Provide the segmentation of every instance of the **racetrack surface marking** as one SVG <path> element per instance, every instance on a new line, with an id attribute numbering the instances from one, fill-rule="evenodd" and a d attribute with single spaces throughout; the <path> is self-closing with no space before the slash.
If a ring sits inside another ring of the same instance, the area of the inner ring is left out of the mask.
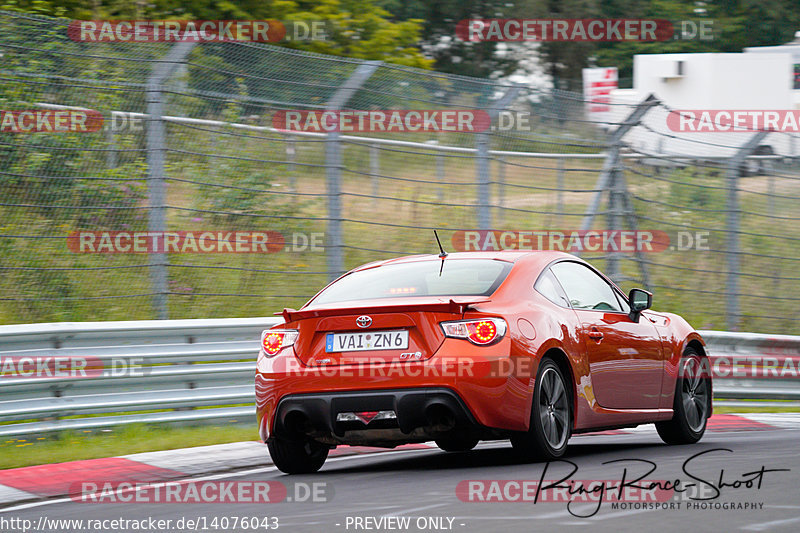
<path id="1" fill-rule="evenodd" d="M 35 500 L 69 495 L 71 486 L 77 482 L 89 480 L 148 483 L 189 479 L 204 475 L 241 470 L 252 471 L 252 465 L 271 464 L 265 445 L 259 442 L 235 443 L 133 454 L 124 456 L 0 470 L 0 506 Z M 737 414 L 714 415 L 708 422 L 708 432 L 762 431 L 800 428 L 800 415 L 793 413 Z M 437 449 L 433 443 L 406 445 L 391 449 L 356 446 L 343 446 L 331 451 L 329 462 L 351 456 L 392 453 Z M 655 434 L 655 425 L 647 424 L 635 428 L 580 434 L 575 438 L 610 435 L 641 434 Z M 487 443 L 498 445 L 507 446 L 507 443 Z"/>

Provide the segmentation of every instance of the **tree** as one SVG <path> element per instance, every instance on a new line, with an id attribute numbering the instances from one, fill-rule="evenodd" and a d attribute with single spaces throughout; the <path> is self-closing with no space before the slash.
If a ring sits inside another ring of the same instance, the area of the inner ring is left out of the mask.
<path id="1" fill-rule="evenodd" d="M 499 0 L 443 0 L 435 2 L 421 2 L 417 0 L 380 0 L 380 4 L 395 17 L 400 20 L 410 17 L 422 20 L 421 45 L 426 55 L 434 61 L 434 68 L 438 71 L 478 77 L 488 77 L 499 72 L 508 73 L 514 69 L 515 63 L 495 53 L 498 42 L 465 42 L 456 37 L 456 26 L 459 21 L 470 19 L 487 18 L 501 18 L 512 15 L 513 4 Z"/>
<path id="2" fill-rule="evenodd" d="M 136 0 L 98 0 L 88 3 L 83 0 L 9 0 L 2 8 L 82 20 L 103 19 L 239 20 L 324 21 L 329 29 L 327 40 L 285 41 L 274 44 L 322 53 L 383 61 L 421 68 L 430 68 L 433 61 L 424 57 L 419 46 L 423 21 L 411 18 L 395 22 L 390 20 L 391 14 L 379 6 L 377 0 L 245 0 L 237 2 L 210 0 L 158 0 L 151 2 Z"/>

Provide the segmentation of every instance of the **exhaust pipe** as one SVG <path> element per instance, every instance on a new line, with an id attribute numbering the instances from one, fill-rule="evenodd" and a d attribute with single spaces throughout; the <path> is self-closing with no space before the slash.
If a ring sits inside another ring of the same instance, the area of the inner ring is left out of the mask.
<path id="1" fill-rule="evenodd" d="M 425 414 L 428 425 L 438 431 L 448 431 L 452 429 L 456 426 L 456 419 L 454 414 L 449 407 L 441 403 L 433 403 L 427 407 Z"/>
<path id="2" fill-rule="evenodd" d="M 284 419 L 284 426 L 287 432 L 296 436 L 304 436 L 310 433 L 312 430 L 308 416 L 300 410 L 294 410 L 288 413 L 287 413 Z"/>

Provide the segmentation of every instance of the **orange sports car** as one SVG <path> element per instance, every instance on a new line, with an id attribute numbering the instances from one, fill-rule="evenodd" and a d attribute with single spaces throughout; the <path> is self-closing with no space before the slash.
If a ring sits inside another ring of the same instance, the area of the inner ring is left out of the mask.
<path id="1" fill-rule="evenodd" d="M 259 431 L 277 467 L 285 473 L 309 473 L 321 468 L 330 450 L 340 444 L 389 447 L 433 440 L 445 451 L 468 451 L 481 440 L 506 439 L 524 456 L 551 459 L 564 455 L 571 434 L 654 423 L 666 443 L 694 443 L 702 437 L 712 409 L 712 386 L 703 339 L 682 317 L 651 311 L 652 294 L 633 288 L 627 296 L 610 280 L 585 261 L 566 253 L 546 251 L 501 251 L 412 256 L 366 264 L 334 280 L 299 310 L 283 310 L 284 323 L 262 333 L 255 380 Z"/>

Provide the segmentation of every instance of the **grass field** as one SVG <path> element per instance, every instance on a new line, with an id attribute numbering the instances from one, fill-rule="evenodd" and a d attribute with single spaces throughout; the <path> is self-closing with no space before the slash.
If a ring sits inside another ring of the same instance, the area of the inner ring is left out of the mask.
<path id="1" fill-rule="evenodd" d="M 4 439 L 0 445 L 0 469 L 16 468 L 26 466 L 116 456 L 143 452 L 174 449 L 234 442 L 258 440 L 258 434 L 254 425 L 212 425 L 193 427 L 162 427 L 134 424 L 123 427 L 95 432 L 66 432 L 47 437 Z M 265 446 L 264 454 L 268 454 Z"/>

